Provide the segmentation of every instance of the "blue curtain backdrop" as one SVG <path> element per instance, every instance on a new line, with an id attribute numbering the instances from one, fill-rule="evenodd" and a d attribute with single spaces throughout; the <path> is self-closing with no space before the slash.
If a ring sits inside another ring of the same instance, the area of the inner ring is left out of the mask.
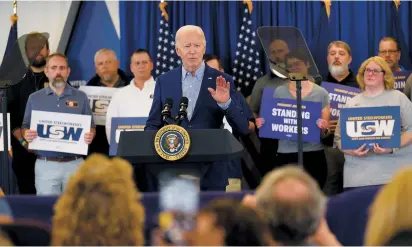
<path id="1" fill-rule="evenodd" d="M 332 1 L 330 20 L 326 16 L 325 6 L 322 1 L 281 1 L 253 1 L 252 21 L 255 28 L 262 26 L 294 26 L 300 29 L 308 44 L 322 74 L 327 73 L 326 52 L 328 43 L 333 40 L 343 40 L 351 46 L 353 55 L 352 69 L 356 72 L 361 63 L 369 57 L 377 54 L 379 40 L 385 36 L 394 36 L 401 38 L 402 52 L 402 66 L 411 69 L 411 56 L 408 49 L 412 46 L 412 38 L 409 34 L 412 27 L 412 18 L 410 14 L 412 10 L 412 2 L 402 1 L 398 11 L 392 1 L 360 1 L 356 2 L 342 1 Z M 221 57 L 225 69 L 229 74 L 235 54 L 237 41 L 240 30 L 242 1 L 214 1 L 210 2 L 196 1 L 169 1 L 167 9 L 169 16 L 169 23 L 174 33 L 182 26 L 190 24 L 200 26 L 204 30 L 207 42 L 207 53 L 213 53 Z M 156 50 L 160 16 L 159 1 L 141 2 L 121 1 L 119 6 L 120 14 L 120 49 L 121 67 L 127 71 L 129 67 L 129 57 L 133 50 L 139 48 L 148 48 L 156 63 Z M 267 62 L 262 49 L 261 58 L 264 62 L 262 69 L 265 74 L 268 70 Z"/>

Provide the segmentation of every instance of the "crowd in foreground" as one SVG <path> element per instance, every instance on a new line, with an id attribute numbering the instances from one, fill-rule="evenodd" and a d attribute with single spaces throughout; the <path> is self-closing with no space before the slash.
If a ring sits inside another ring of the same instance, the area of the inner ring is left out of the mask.
<path id="1" fill-rule="evenodd" d="M 301 245 L 340 246 L 339 242 L 329 228 L 325 216 L 327 198 L 320 189 L 316 181 L 301 168 L 294 166 L 287 166 L 270 171 L 254 194 L 246 195 L 242 201 L 227 199 L 218 199 L 211 202 L 196 213 L 193 226 L 184 230 L 174 228 L 172 224 L 159 223 L 159 228 L 151 230 L 150 236 L 145 235 L 145 209 L 141 202 L 141 193 L 136 189 L 130 164 L 126 161 L 119 158 L 109 159 L 96 153 L 84 161 L 76 172 L 69 180 L 67 189 L 59 198 L 54 207 L 50 244 L 54 246 L 76 246 L 80 245 L 97 246 L 101 245 L 112 246 L 145 245 L 238 246 Z M 412 191 L 412 169 L 408 168 L 399 172 L 393 179 L 392 183 L 386 185 L 381 189 L 371 207 L 365 238 L 365 245 L 390 245 L 394 241 L 399 245 L 398 234 L 405 242 L 405 232 L 411 228 L 410 212 L 408 204 L 408 196 Z M 0 234 L 0 245 L 7 246 L 14 245 L 7 234 Z M 3 216 L 0 220 L 1 225 L 6 225 L 14 220 Z M 176 217 L 168 222 L 176 222 Z"/>

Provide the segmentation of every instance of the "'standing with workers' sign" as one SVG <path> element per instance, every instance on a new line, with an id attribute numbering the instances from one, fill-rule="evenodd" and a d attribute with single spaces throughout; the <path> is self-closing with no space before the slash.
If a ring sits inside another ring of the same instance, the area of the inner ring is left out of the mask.
<path id="1" fill-rule="evenodd" d="M 341 145 L 343 150 L 348 149 L 356 149 L 365 144 L 367 144 L 366 148 L 373 149 L 373 144 L 375 143 L 379 144 L 381 148 L 400 148 L 400 142 L 401 124 L 400 115 L 400 106 L 386 106 L 384 107 L 373 107 L 351 108 L 345 108 L 341 109 L 340 125 L 341 127 Z"/>
<path id="2" fill-rule="evenodd" d="M 88 149 L 88 144 L 85 143 L 84 137 L 85 133 L 90 132 L 91 120 L 91 116 L 87 115 L 62 113 L 39 111 L 32 111 L 30 130 L 37 130 L 38 135 L 29 145 L 29 149 L 36 150 L 51 151 L 87 155 Z"/>
<path id="3" fill-rule="evenodd" d="M 274 89 L 270 88 L 265 88 L 262 96 L 262 100 L 260 116 L 265 119 L 264 125 L 260 128 L 259 135 L 260 137 L 284 140 L 297 140 L 297 135 L 298 131 L 297 124 L 297 107 L 296 100 L 288 99 L 274 98 Z M 304 142 L 320 143 L 320 130 L 317 125 L 317 120 L 321 118 L 321 102 L 316 102 L 302 101 L 302 137 Z"/>
<path id="4" fill-rule="evenodd" d="M 113 88 L 93 86 L 80 86 L 79 90 L 80 90 L 86 93 L 89 100 L 91 111 L 92 109 L 95 125 L 101 125 L 106 126 L 106 113 L 112 97 L 114 93 L 119 89 Z"/>
<path id="5" fill-rule="evenodd" d="M 340 113 L 340 109 L 345 105 L 347 101 L 355 96 L 360 93 L 361 93 L 361 90 L 357 88 L 347 86 L 334 83 L 324 82 L 322 82 L 321 86 L 328 92 L 330 100 L 330 120 L 338 120 L 339 118 Z"/>
<path id="6" fill-rule="evenodd" d="M 405 88 L 406 82 L 411 73 L 410 71 L 402 71 L 398 72 L 395 72 L 393 73 L 395 81 L 394 89 L 396 89 L 403 92 L 404 88 Z"/>

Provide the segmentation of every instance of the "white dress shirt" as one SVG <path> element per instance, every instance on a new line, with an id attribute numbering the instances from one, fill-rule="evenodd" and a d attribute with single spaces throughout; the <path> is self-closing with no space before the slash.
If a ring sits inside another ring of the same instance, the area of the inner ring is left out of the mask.
<path id="1" fill-rule="evenodd" d="M 142 90 L 136 87 L 133 78 L 128 86 L 121 88 L 114 94 L 109 105 L 106 116 L 106 133 L 109 145 L 110 144 L 111 122 L 113 117 L 148 117 L 152 104 L 153 100 L 155 85 L 155 81 L 152 76 L 150 79 L 145 82 Z"/>

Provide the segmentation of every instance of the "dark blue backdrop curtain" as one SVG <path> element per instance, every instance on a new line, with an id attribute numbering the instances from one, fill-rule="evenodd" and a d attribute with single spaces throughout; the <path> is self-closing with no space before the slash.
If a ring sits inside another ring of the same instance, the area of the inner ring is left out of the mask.
<path id="1" fill-rule="evenodd" d="M 356 72 L 361 63 L 369 57 L 377 54 L 379 41 L 382 37 L 390 35 L 403 38 L 401 42 L 402 48 L 402 66 L 409 68 L 411 58 L 408 47 L 412 47 L 412 39 L 409 35 L 412 25 L 412 20 L 410 14 L 412 10 L 412 2 L 402 1 L 398 11 L 394 6 L 393 1 L 359 1 L 355 2 L 343 1 L 332 1 L 330 21 L 327 18 L 323 1 L 253 1 L 252 21 L 255 28 L 262 26 L 295 26 L 301 30 L 323 75 L 327 72 L 326 55 L 327 44 L 333 40 L 343 40 L 351 46 L 353 55 L 352 69 Z M 182 26 L 191 24 L 200 26 L 204 30 L 207 42 L 207 53 L 213 53 L 221 57 L 225 70 L 230 73 L 236 50 L 241 21 L 242 1 L 214 1 L 210 2 L 196 1 L 170 1 L 167 10 L 170 18 L 169 22 L 174 33 Z M 121 67 L 128 70 L 129 64 L 129 57 L 133 50 L 139 48 L 148 48 L 156 63 L 156 51 L 160 17 L 159 2 L 142 2 L 120 1 L 120 47 Z M 262 49 L 261 58 L 264 62 L 262 70 L 265 74 L 268 70 L 267 62 Z"/>

